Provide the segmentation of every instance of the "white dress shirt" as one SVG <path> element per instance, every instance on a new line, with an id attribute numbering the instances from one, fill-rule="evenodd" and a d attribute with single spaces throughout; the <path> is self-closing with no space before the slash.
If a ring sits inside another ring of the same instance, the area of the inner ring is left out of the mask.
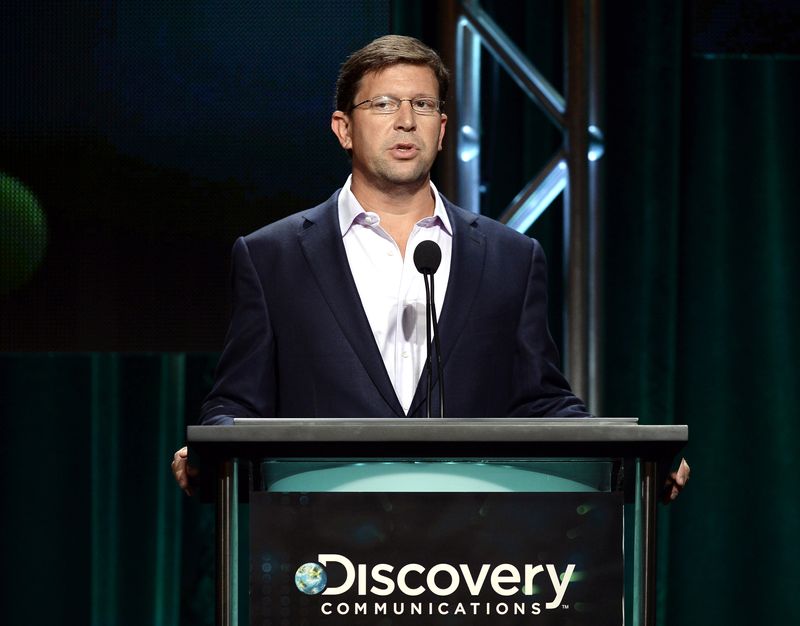
<path id="1" fill-rule="evenodd" d="M 414 265 L 413 254 L 418 244 L 425 240 L 433 240 L 442 250 L 442 261 L 436 273 L 434 294 L 437 314 L 441 314 L 450 272 L 452 247 L 452 228 L 441 198 L 433 184 L 431 190 L 435 203 L 433 216 L 424 218 L 416 223 L 409 237 L 404 257 L 395 241 L 380 225 L 380 218 L 376 213 L 365 211 L 351 191 L 351 178 L 349 176 L 338 197 L 338 212 L 343 241 L 351 271 L 364 309 L 385 366 L 403 410 L 408 413 L 417 386 L 424 369 L 426 354 L 426 296 L 423 278 Z"/>

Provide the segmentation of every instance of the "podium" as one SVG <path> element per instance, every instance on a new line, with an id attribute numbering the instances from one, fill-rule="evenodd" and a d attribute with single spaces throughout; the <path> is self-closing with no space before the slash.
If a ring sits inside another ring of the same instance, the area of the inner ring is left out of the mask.
<path id="1" fill-rule="evenodd" d="M 484 504 L 497 515 L 487 515 L 489 526 L 475 526 L 475 551 L 488 533 L 495 532 L 505 545 L 511 533 L 497 530 L 505 511 L 521 511 L 512 526 L 524 540 L 528 521 L 537 518 L 537 531 L 544 534 L 571 524 L 563 515 L 604 507 L 611 511 L 594 517 L 615 518 L 618 530 L 605 531 L 611 553 L 618 552 L 619 566 L 599 567 L 592 560 L 598 541 L 580 535 L 598 524 L 584 524 L 584 529 L 563 528 L 571 560 L 583 560 L 586 578 L 601 584 L 621 582 L 622 558 L 627 565 L 627 597 L 614 598 L 626 623 L 655 626 L 656 517 L 659 494 L 676 455 L 689 439 L 687 425 L 643 426 L 634 418 L 595 418 L 375 419 L 238 419 L 233 426 L 188 426 L 190 457 L 206 476 L 212 475 L 216 518 L 216 624 L 227 626 L 237 624 L 238 503 L 252 499 L 251 510 L 265 502 L 267 545 L 275 534 L 286 538 L 306 530 L 297 527 L 296 507 L 302 507 L 307 520 L 329 515 L 338 501 L 372 516 L 369 492 L 398 516 L 401 508 L 415 517 L 415 532 L 423 541 L 430 525 L 445 526 L 441 521 L 419 520 L 419 511 L 470 511 Z M 406 623 L 404 617 L 382 618 L 355 617 L 360 610 L 385 615 L 387 610 L 429 612 L 416 623 L 482 623 L 528 623 L 508 616 L 512 610 L 548 616 L 542 623 L 609 623 L 580 613 L 602 610 L 596 601 L 570 602 L 566 589 L 580 563 L 536 563 L 514 564 L 448 562 L 395 564 L 372 565 L 372 582 L 368 566 L 341 555 L 319 554 L 319 563 L 304 563 L 292 579 L 304 594 L 321 592 L 305 586 L 304 574 L 318 574 L 326 568 L 340 578 L 323 593 L 352 594 L 353 602 L 319 602 L 322 598 L 302 595 L 304 622 L 329 624 Z M 255 592 L 267 594 L 261 604 L 269 607 L 272 574 L 266 574 Z M 405 588 L 405 602 L 388 603 L 371 594 L 384 595 Z M 475 593 L 482 587 L 490 593 L 495 592 L 493 604 Z M 456 602 L 462 594 L 470 593 L 482 602 Z M 545 530 L 550 506 L 558 518 Z M 559 549 L 548 544 L 542 555 L 557 554 Z M 283 517 L 292 521 L 282 531 L 276 526 Z M 485 606 L 486 613 L 496 617 L 474 617 Z M 281 599 L 287 605 L 285 579 Z M 264 623 L 281 623 L 280 619 L 265 618 Z M 264 572 L 271 571 L 273 564 L 264 562 Z M 314 619 L 314 610 L 329 617 Z M 471 609 L 473 617 L 455 617 L 463 614 Z M 404 527 L 392 520 L 387 527 Z M 484 523 L 477 514 L 471 523 Z M 501 596 L 513 594 L 514 603 Z"/>

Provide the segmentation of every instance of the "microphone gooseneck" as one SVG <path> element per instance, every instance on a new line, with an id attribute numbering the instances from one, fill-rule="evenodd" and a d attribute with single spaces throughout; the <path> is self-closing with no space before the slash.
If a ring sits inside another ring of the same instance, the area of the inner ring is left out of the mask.
<path id="1" fill-rule="evenodd" d="M 438 317 L 436 312 L 433 273 L 430 276 L 430 305 L 433 330 L 434 345 L 436 354 L 437 366 L 437 371 L 439 387 L 439 398 L 440 418 L 444 418 L 445 413 L 444 404 L 444 391 L 443 372 L 439 334 Z"/>
<path id="2" fill-rule="evenodd" d="M 426 290 L 426 360 L 427 380 L 426 411 L 427 417 L 431 418 L 432 370 L 432 350 L 431 333 L 433 333 L 434 342 L 437 359 L 437 371 L 439 382 L 439 399 L 440 417 L 444 418 L 444 397 L 443 374 L 438 326 L 438 320 L 436 315 L 434 289 L 434 274 L 437 270 L 441 262 L 441 249 L 434 241 L 426 240 L 419 243 L 414 252 L 414 262 L 417 269 L 423 276 Z"/>

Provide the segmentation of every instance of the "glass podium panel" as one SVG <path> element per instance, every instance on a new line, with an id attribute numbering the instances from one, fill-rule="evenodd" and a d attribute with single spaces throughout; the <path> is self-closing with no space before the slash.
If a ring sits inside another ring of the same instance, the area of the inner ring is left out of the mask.
<path id="1" fill-rule="evenodd" d="M 455 459 L 327 460 L 270 459 L 260 462 L 259 472 L 264 491 L 280 493 L 305 492 L 486 492 L 533 492 L 546 493 L 611 492 L 613 485 L 622 484 L 616 479 L 622 462 L 612 459 L 525 459 L 519 460 L 466 458 Z"/>
<path id="2" fill-rule="evenodd" d="M 598 617 L 613 615 L 622 622 L 624 596 L 624 531 L 623 458 L 318 458 L 266 458 L 253 464 L 249 505 L 248 562 L 242 564 L 250 581 L 250 595 L 237 606 L 253 625 L 280 614 L 313 624 L 376 623 L 341 611 L 384 611 L 384 602 L 391 610 L 422 611 L 431 624 L 443 622 L 438 615 L 424 613 L 478 604 L 492 615 L 508 610 L 540 613 L 552 623 L 607 623 Z M 537 583 L 526 583 L 511 597 L 502 596 L 490 585 L 471 591 L 461 570 L 487 571 L 495 567 L 517 569 L 521 572 L 547 571 Z M 374 566 L 396 574 L 412 567 L 418 583 L 434 590 L 407 597 L 397 588 L 383 590 L 371 577 Z M 440 598 L 439 579 L 418 573 L 426 571 L 451 571 L 453 591 Z M 407 624 L 411 615 L 392 614 L 390 623 Z M 470 614 L 459 623 L 477 624 L 487 617 Z M 559 584 L 570 592 L 562 598 L 556 590 Z M 319 583 L 320 593 L 308 581 Z"/>

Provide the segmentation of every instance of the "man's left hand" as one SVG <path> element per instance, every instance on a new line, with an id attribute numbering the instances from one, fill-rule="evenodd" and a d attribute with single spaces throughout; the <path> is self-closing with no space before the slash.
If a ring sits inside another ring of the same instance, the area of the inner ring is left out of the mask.
<path id="1" fill-rule="evenodd" d="M 677 471 L 671 472 L 665 484 L 662 501 L 666 504 L 668 504 L 676 499 L 687 483 L 690 477 L 690 467 L 683 457 Z"/>

